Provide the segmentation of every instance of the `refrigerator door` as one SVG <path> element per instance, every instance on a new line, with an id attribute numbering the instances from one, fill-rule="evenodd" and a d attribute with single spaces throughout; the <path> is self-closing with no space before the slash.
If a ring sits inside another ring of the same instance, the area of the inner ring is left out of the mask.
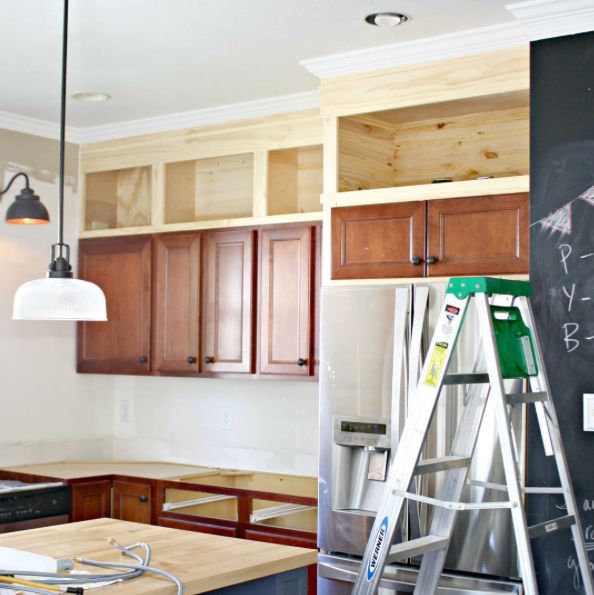
<path id="1" fill-rule="evenodd" d="M 340 288 L 323 288 L 321 310 L 320 412 L 320 443 L 318 545 L 325 550 L 362 556 L 373 523 L 376 505 L 383 492 L 385 481 L 368 479 L 372 456 L 385 451 L 385 443 L 380 451 L 372 444 L 365 450 L 365 441 L 389 436 L 389 423 L 391 402 L 394 310 L 395 293 L 393 287 L 370 288 L 366 287 Z M 358 429 L 357 420 L 362 424 L 386 426 L 384 434 L 375 435 L 361 431 L 350 432 L 350 428 Z M 353 438 L 352 446 L 336 431 L 342 427 Z"/>

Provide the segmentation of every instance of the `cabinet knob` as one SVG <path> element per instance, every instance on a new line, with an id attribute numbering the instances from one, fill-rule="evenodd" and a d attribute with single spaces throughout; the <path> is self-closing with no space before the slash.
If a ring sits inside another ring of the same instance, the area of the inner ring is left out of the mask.
<path id="1" fill-rule="evenodd" d="M 410 264 L 417 266 L 421 264 L 422 260 L 419 256 L 413 256 L 410 261 Z"/>
<path id="2" fill-rule="evenodd" d="M 426 262 L 428 265 L 432 265 L 436 263 L 437 262 L 437 258 L 434 256 L 429 256 L 426 258 Z"/>
<path id="3" fill-rule="evenodd" d="M 140 495 L 139 498 L 140 502 L 144 502 L 143 503 L 148 501 L 148 497 L 145 495 Z"/>
<path id="4" fill-rule="evenodd" d="M 140 356 L 138 359 L 139 363 L 143 364 L 147 362 L 148 360 L 149 359 L 145 356 Z"/>
<path id="5" fill-rule="evenodd" d="M 306 359 L 300 358 L 297 361 L 297 365 L 301 367 L 306 365 L 307 361 Z"/>
<path id="6" fill-rule="evenodd" d="M 187 358 L 187 362 L 188 364 L 192 364 L 196 363 L 196 357 L 192 356 L 188 356 Z"/>
<path id="7" fill-rule="evenodd" d="M 210 364 L 214 362 L 214 357 L 210 356 L 206 356 L 204 359 L 204 361 L 206 364 Z"/>

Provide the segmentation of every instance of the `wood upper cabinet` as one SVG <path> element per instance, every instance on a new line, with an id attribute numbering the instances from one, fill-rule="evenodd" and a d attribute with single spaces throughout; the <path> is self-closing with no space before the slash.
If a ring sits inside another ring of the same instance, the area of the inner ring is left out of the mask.
<path id="1" fill-rule="evenodd" d="M 313 373 L 314 284 L 315 227 L 303 227 L 272 229 L 264 229 L 261 233 L 261 254 L 259 372 L 263 374 L 285 374 L 307 376 Z"/>
<path id="2" fill-rule="evenodd" d="M 332 279 L 338 279 L 401 277 L 422 277 L 425 240 L 425 211 L 426 207 L 424 202 L 409 202 L 388 204 L 333 208 L 331 216 L 332 236 Z"/>
<path id="3" fill-rule="evenodd" d="M 71 509 L 70 522 L 89 520 L 111 516 L 111 480 L 100 480 L 79 483 L 71 485 Z"/>
<path id="4" fill-rule="evenodd" d="M 77 370 L 81 372 L 101 372 L 135 374 L 147 374 L 150 368 L 151 272 L 151 236 L 134 236 L 96 240 L 82 240 L 79 245 L 79 277 L 95 283 L 106 293 L 108 322 L 84 322 L 78 324 Z"/>
<path id="5" fill-rule="evenodd" d="M 113 480 L 113 518 L 127 521 L 150 524 L 152 519 L 151 516 L 151 485 L 142 483 L 119 480 Z"/>
<path id="6" fill-rule="evenodd" d="M 527 273 L 529 268 L 529 202 L 527 193 L 513 194 L 336 208 L 332 209 L 332 275 L 334 279 L 506 274 Z"/>
<path id="7" fill-rule="evenodd" d="M 529 199 L 527 193 L 428 201 L 427 214 L 428 240 L 427 249 L 427 276 L 528 273 L 529 268 Z"/>
<path id="8" fill-rule="evenodd" d="M 152 370 L 161 373 L 197 374 L 200 369 L 199 355 L 200 293 L 200 233 L 168 234 L 159 235 L 154 238 L 153 297 L 153 343 Z"/>
<path id="9" fill-rule="evenodd" d="M 255 230 L 213 232 L 205 234 L 203 246 L 203 310 L 202 333 L 202 370 L 206 372 L 230 372 L 249 373 L 253 371 L 253 333 L 255 286 L 254 280 Z"/>

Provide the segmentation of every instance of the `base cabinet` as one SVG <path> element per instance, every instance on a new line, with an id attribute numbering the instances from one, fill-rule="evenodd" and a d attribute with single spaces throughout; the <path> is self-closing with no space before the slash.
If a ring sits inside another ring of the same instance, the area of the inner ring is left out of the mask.
<path id="1" fill-rule="evenodd" d="M 71 522 L 82 521 L 111 516 L 111 492 L 112 484 L 111 480 L 100 480 L 74 484 L 71 487 L 71 511 L 70 518 Z"/>
<path id="2" fill-rule="evenodd" d="M 152 519 L 151 496 L 151 485 L 118 480 L 114 480 L 113 485 L 113 503 L 112 518 L 117 519 L 141 523 L 150 524 Z"/>

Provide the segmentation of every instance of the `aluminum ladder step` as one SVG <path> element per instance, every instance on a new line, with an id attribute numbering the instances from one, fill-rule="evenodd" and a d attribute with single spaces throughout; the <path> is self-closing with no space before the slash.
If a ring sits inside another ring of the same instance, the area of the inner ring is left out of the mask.
<path id="1" fill-rule="evenodd" d="M 512 393 L 506 394 L 506 400 L 509 405 L 514 405 L 526 403 L 533 403 L 546 402 L 548 398 L 548 392 L 532 392 L 530 393 Z"/>
<path id="2" fill-rule="evenodd" d="M 535 538 L 550 534 L 560 530 L 570 527 L 576 523 L 575 515 L 567 515 L 529 527 L 528 532 L 530 538 Z"/>
<path id="3" fill-rule="evenodd" d="M 401 560 L 418 556 L 428 552 L 447 548 L 449 543 L 449 539 L 445 537 L 432 535 L 428 535 L 423 537 L 393 545 L 390 550 L 387 556 L 387 563 L 393 563 Z"/>
<path id="4" fill-rule="evenodd" d="M 470 466 L 471 458 L 469 457 L 459 456 L 455 455 L 451 455 L 445 457 L 426 459 L 419 462 L 416 467 L 415 472 L 416 475 L 434 473 L 450 469 L 466 467 Z"/>
<path id="5" fill-rule="evenodd" d="M 485 384 L 489 383 L 489 375 L 486 373 L 457 373 L 453 374 L 446 374 L 443 381 L 443 385 L 451 385 L 474 384 Z"/>

